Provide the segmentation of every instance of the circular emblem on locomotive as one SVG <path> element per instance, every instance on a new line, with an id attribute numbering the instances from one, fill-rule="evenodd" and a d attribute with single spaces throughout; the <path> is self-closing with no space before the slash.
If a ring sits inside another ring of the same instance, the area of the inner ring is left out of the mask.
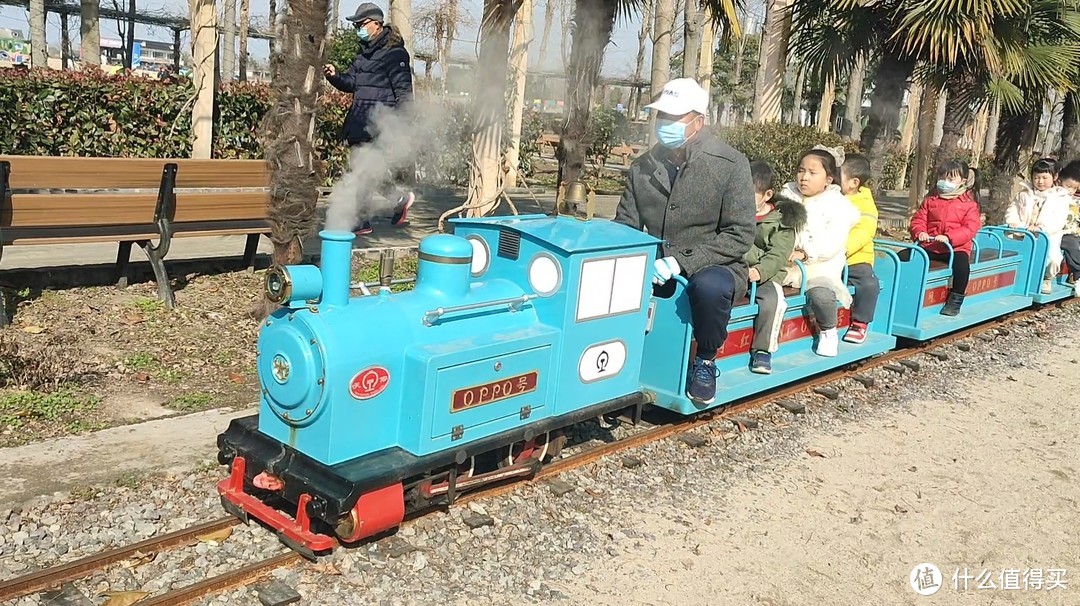
<path id="1" fill-rule="evenodd" d="M 289 362 L 282 354 L 276 354 L 272 361 L 272 374 L 274 378 L 279 384 L 283 384 L 288 380 L 291 369 Z"/>
<path id="2" fill-rule="evenodd" d="M 352 379 L 350 383 L 349 390 L 352 397 L 360 400 L 364 400 L 372 398 L 380 394 L 388 386 L 390 378 L 389 372 L 384 368 L 380 366 L 372 366 L 358 372 Z"/>

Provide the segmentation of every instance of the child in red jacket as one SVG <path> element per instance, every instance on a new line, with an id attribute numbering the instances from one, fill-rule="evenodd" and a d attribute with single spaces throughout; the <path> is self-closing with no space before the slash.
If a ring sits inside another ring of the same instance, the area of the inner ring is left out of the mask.
<path id="1" fill-rule="evenodd" d="M 957 316 L 963 303 L 970 273 L 970 256 L 972 249 L 972 242 L 981 225 L 977 186 L 974 172 L 963 161 L 953 160 L 942 164 L 937 171 L 938 180 L 935 187 L 925 198 L 910 222 L 910 233 L 917 243 L 926 250 L 931 260 L 948 261 L 949 253 L 946 243 L 950 244 L 953 250 L 952 267 L 952 285 L 948 299 L 940 313 L 949 316 Z"/>

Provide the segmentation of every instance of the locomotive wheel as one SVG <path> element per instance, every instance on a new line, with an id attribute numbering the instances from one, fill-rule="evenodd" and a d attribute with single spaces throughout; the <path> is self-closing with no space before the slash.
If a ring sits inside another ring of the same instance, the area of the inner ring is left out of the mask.
<path id="1" fill-rule="evenodd" d="M 500 449 L 498 460 L 499 467 L 504 468 L 525 463 L 534 460 L 542 463 L 559 456 L 566 440 L 562 432 L 557 430 L 553 432 L 546 432 L 530 440 L 516 443 Z"/>

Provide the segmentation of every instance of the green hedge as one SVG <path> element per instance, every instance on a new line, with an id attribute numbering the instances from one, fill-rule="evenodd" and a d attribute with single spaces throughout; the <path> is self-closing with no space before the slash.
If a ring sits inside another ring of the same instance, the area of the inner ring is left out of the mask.
<path id="1" fill-rule="evenodd" d="M 0 153 L 16 155 L 173 158 L 191 156 L 190 108 L 195 94 L 192 82 L 184 78 L 162 81 L 127 75 L 51 70 L 0 69 L 0 121 L 13 127 L 0 129 Z M 261 122 L 269 108 L 270 90 L 265 83 L 231 83 L 223 85 L 218 95 L 212 157 L 227 159 L 261 159 L 263 150 L 259 138 Z M 423 154 L 417 159 L 419 173 L 425 176 L 424 182 L 432 185 L 462 184 L 468 175 L 462 152 L 467 150 L 467 115 L 461 104 L 454 104 L 442 135 L 453 143 L 445 150 Z M 351 100 L 349 96 L 330 90 L 321 99 L 316 131 L 316 147 L 326 166 L 328 183 L 339 175 L 347 162 L 347 147 L 337 140 Z"/>

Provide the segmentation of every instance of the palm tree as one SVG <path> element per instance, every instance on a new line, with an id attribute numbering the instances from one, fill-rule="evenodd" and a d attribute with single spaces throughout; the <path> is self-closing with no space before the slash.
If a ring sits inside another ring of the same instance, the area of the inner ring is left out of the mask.
<path id="1" fill-rule="evenodd" d="M 502 133 L 506 110 L 507 70 L 508 66 L 511 25 L 515 14 L 520 8 L 522 0 L 485 0 L 483 19 L 481 26 L 481 41 L 477 73 L 477 80 L 472 99 L 472 118 L 473 124 L 472 161 L 470 165 L 469 193 L 465 205 L 469 216 L 483 216 L 494 210 L 503 191 Z"/>
<path id="2" fill-rule="evenodd" d="M 802 61 L 805 69 L 824 82 L 831 77 L 838 79 L 849 73 L 860 61 L 878 59 L 878 68 L 871 95 L 871 105 L 866 126 L 861 133 L 860 145 L 870 157 L 874 183 L 881 188 L 886 146 L 898 137 L 899 117 L 905 89 L 917 61 L 903 48 L 903 40 L 896 39 L 893 34 L 898 27 L 906 3 L 913 0 L 883 0 L 872 2 L 861 0 L 795 0 L 792 7 L 792 48 Z"/>
<path id="3" fill-rule="evenodd" d="M 276 31 L 280 39 L 296 42 L 277 45 L 270 60 L 271 78 L 271 107 L 263 121 L 264 153 L 271 175 L 270 213 L 273 248 L 272 260 L 277 264 L 294 264 L 300 261 L 302 253 L 301 241 L 312 232 L 316 222 L 315 212 L 321 169 L 313 137 L 318 97 L 322 87 L 321 80 L 310 76 L 318 73 L 324 62 L 324 41 L 327 35 L 328 0 L 290 0 Z"/>
<path id="4" fill-rule="evenodd" d="M 1005 101 L 1014 105 L 1021 101 L 1017 91 L 1006 83 L 1014 79 L 1020 83 L 1061 90 L 1071 88 L 1078 61 L 1076 43 L 1080 42 L 1080 26 L 1072 20 L 1080 16 L 1075 2 L 1068 0 L 974 0 L 961 10 L 945 10 L 945 0 L 938 0 L 939 10 L 911 10 L 904 15 L 893 37 L 904 42 L 904 50 L 925 61 L 929 67 L 924 75 L 929 82 L 948 91 L 949 102 L 946 106 L 942 137 L 935 161 L 940 162 L 954 155 L 963 132 L 981 106 L 990 99 L 1005 96 Z"/>

